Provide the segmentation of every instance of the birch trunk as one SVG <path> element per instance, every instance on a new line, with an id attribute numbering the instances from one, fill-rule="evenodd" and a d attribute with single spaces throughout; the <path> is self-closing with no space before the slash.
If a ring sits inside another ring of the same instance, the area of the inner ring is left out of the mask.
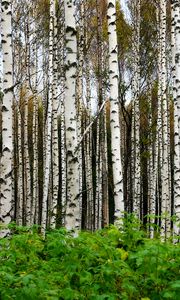
<path id="1" fill-rule="evenodd" d="M 92 160 L 92 127 L 91 127 L 87 134 L 85 149 L 86 148 L 85 154 L 86 172 L 86 181 L 87 203 L 87 216 L 89 216 L 91 225 L 88 229 L 93 230 L 95 227 L 95 213 L 93 197 L 94 196 L 93 189 L 93 181 Z M 88 127 L 91 121 L 91 117 L 92 113 L 91 108 L 91 88 L 90 57 L 88 49 L 86 53 L 85 51 L 85 58 L 84 56 L 85 64 L 85 80 L 86 92 L 87 114 L 87 122 L 86 126 Z M 85 43 L 84 48 L 89 46 L 88 45 L 89 41 L 88 33 L 88 29 L 89 23 L 88 24 L 89 13 L 88 8 L 87 1 L 83 1 L 83 17 L 84 35 L 84 39 Z"/>
<path id="2" fill-rule="evenodd" d="M 3 91 L 2 116 L 2 155 L 0 161 L 0 224 L 7 225 L 11 222 L 12 197 L 12 155 L 13 151 L 12 132 L 12 115 L 13 93 L 12 87 L 13 85 L 12 48 L 11 39 L 12 33 L 11 22 L 11 18 L 12 14 L 11 7 L 12 3 L 11 0 L 2 1 L 1 6 L 1 16 L 2 32 L 1 36 L 3 59 Z M 0 237 L 6 236 L 8 234 L 8 230 L 2 230 L 0 233 Z"/>
<path id="3" fill-rule="evenodd" d="M 67 0 L 64 4 L 65 4 L 65 20 L 66 42 L 66 76 L 65 99 L 65 114 L 66 136 L 66 143 L 67 165 L 67 203 L 65 221 L 65 225 L 68 230 L 75 229 L 80 229 L 79 198 L 79 178 L 78 176 L 79 172 L 79 168 L 78 157 L 76 152 L 77 146 L 77 131 L 76 108 L 75 89 L 77 66 L 77 43 L 75 21 L 75 16 L 74 18 L 75 10 L 74 1 Z"/>
<path id="4" fill-rule="evenodd" d="M 61 222 L 64 227 L 65 223 L 65 219 L 66 203 L 67 199 L 66 194 L 66 184 L 67 180 L 66 175 L 66 154 L 65 135 L 65 103 L 64 94 L 63 92 L 61 103 Z"/>
<path id="5" fill-rule="evenodd" d="M 100 129 L 100 121 L 98 118 L 97 123 L 97 129 L 96 148 L 96 186 L 95 205 L 95 230 L 103 228 L 102 227 L 102 196 L 103 198 L 102 189 L 102 158 L 100 144 L 101 146 Z"/>
<path id="6" fill-rule="evenodd" d="M 79 144 L 82 135 L 83 109 L 83 63 L 84 65 L 83 54 L 84 43 L 83 32 L 83 16 L 84 12 L 83 7 L 83 3 L 80 3 L 80 8 L 79 15 L 80 13 L 79 24 L 79 36 L 77 48 L 78 56 L 77 76 L 76 89 L 76 101 L 77 121 L 77 137 L 79 146 L 78 151 L 79 171 L 79 196 L 80 214 L 80 218 L 81 218 L 82 212 L 82 197 L 83 177 L 83 172 L 82 168 L 83 164 L 82 145 L 82 143 Z"/>
<path id="7" fill-rule="evenodd" d="M 118 90 L 118 86 L 119 72 L 118 67 L 117 44 L 116 21 L 116 0 L 108 0 L 108 23 L 109 45 L 109 56 L 110 90 L 110 113 L 111 135 L 111 140 L 112 162 L 113 171 L 114 191 L 115 213 L 114 212 L 115 221 L 122 216 L 122 212 L 124 211 L 123 186 L 122 168 L 121 159 L 120 143 L 121 139 L 119 116 Z"/>
<path id="8" fill-rule="evenodd" d="M 162 81 L 161 85 L 162 91 L 162 131 L 163 153 L 162 176 L 162 194 L 161 213 L 162 213 L 161 230 L 162 236 L 169 236 L 170 232 L 170 224 L 171 204 L 171 200 L 169 192 L 170 188 L 169 186 L 170 184 L 169 163 L 168 150 L 168 116 L 167 93 L 167 68 L 166 63 L 167 65 L 166 58 L 166 0 L 161 0 L 160 5 L 160 16 L 161 36 L 162 50 L 161 55 L 162 53 L 161 60 L 161 70 L 162 74 L 161 77 Z"/>
<path id="9" fill-rule="evenodd" d="M 29 83 L 30 79 L 29 77 L 30 61 L 30 49 L 29 30 L 29 26 L 27 23 L 26 27 L 26 31 L 25 35 L 26 39 L 26 56 L 25 60 L 26 66 L 25 87 L 24 106 L 24 177 L 25 197 L 25 224 L 28 226 L 32 225 L 31 224 L 31 217 L 32 209 L 31 204 L 32 200 L 31 185 L 30 164 L 29 150 L 28 131 L 28 102 L 30 98 L 31 95 Z M 27 21 L 29 22 L 29 16 Z"/>
<path id="10" fill-rule="evenodd" d="M 151 225 L 154 225 L 155 220 L 156 206 L 154 186 L 154 172 L 156 172 L 156 170 L 154 170 L 153 161 L 153 143 L 152 124 L 152 112 L 151 95 L 152 87 L 150 83 L 149 84 L 149 91 L 148 98 L 149 118 L 149 145 L 148 150 L 149 154 L 148 161 L 148 214 L 150 214 L 149 222 L 150 224 L 150 237 L 152 237 L 153 239 L 154 233 L 154 227 Z"/>
<path id="11" fill-rule="evenodd" d="M 157 12 L 157 21 L 158 41 L 158 108 L 157 119 L 156 136 L 156 140 L 155 151 L 157 152 L 157 156 L 155 158 L 157 157 L 157 169 L 155 165 L 155 173 L 156 181 L 153 185 L 157 187 L 157 207 L 158 205 L 157 214 L 161 216 L 161 203 L 162 191 L 161 187 L 162 181 L 162 165 L 163 161 L 162 157 L 163 153 L 162 138 L 162 85 L 162 71 L 161 67 L 162 53 L 162 48 L 161 35 L 162 29 L 160 19 L 160 11 L 158 7 Z"/>
<path id="12" fill-rule="evenodd" d="M 54 34 L 53 61 L 53 92 L 52 113 L 52 172 L 53 176 L 52 197 L 52 203 L 50 211 L 50 226 L 51 228 L 55 228 L 56 224 L 57 206 L 58 198 L 59 176 L 59 157 L 58 152 L 59 154 L 58 141 L 58 90 L 57 86 L 58 82 L 58 73 L 57 66 L 58 68 L 57 62 L 58 64 L 57 51 L 57 18 L 55 12 L 55 1 L 54 4 Z"/>
<path id="13" fill-rule="evenodd" d="M 65 28 L 65 23 L 64 0 L 61 0 L 60 4 L 62 7 L 61 20 L 60 45 L 60 52 L 61 80 L 60 84 L 61 86 L 60 110 L 61 122 L 61 138 L 60 153 L 61 157 L 60 164 L 61 162 L 60 171 L 61 171 L 60 176 L 60 189 L 61 189 L 60 194 L 61 202 L 60 200 L 61 214 L 61 223 L 64 227 L 65 223 L 65 219 L 66 203 L 67 199 L 66 194 L 66 185 L 67 181 L 66 174 L 66 147 L 65 138 L 66 140 L 65 133 L 65 34 L 64 36 Z"/>
<path id="14" fill-rule="evenodd" d="M 42 232 L 44 235 L 46 228 L 47 224 L 48 196 L 50 177 L 51 161 L 52 133 L 52 112 L 53 90 L 53 44 L 54 38 L 53 34 L 54 22 L 54 0 L 50 0 L 50 18 L 49 39 L 49 91 L 47 109 L 47 114 L 45 128 L 45 147 L 44 168 L 44 177 L 43 190 L 42 211 L 42 218 L 41 220 Z"/>
<path id="15" fill-rule="evenodd" d="M 89 131 L 87 134 L 87 138 L 85 146 L 86 151 L 85 152 L 86 173 L 86 180 L 87 200 L 87 218 L 91 218 L 90 219 L 89 223 L 91 223 L 91 225 L 89 229 L 92 230 L 94 229 L 94 213 L 93 192 L 93 185 L 92 164 L 92 129 L 91 127 Z M 86 86 L 86 92 L 87 112 L 87 122 L 86 126 L 90 125 L 91 117 L 91 93 L 90 78 L 90 74 L 89 57 L 87 53 L 85 58 L 86 62 L 85 72 Z M 87 39 L 86 42 L 87 44 Z"/>
<path id="16" fill-rule="evenodd" d="M 18 192 L 17 211 L 17 224 L 21 226 L 23 225 L 23 201 L 24 203 L 23 190 L 24 187 L 23 182 L 23 166 L 22 147 L 22 120 L 21 111 L 19 107 L 18 112 Z"/>
<path id="17" fill-rule="evenodd" d="M 139 94 L 140 72 L 140 56 L 139 58 L 140 52 L 140 8 L 141 2 L 140 0 L 136 0 L 134 3 L 134 20 L 133 24 L 134 28 L 133 36 L 134 58 L 134 66 L 133 89 L 132 94 L 133 92 L 134 110 L 134 129 L 133 127 L 134 133 L 134 182 L 133 187 L 134 201 L 133 209 L 136 215 L 136 216 L 140 218 L 141 213 L 140 212 L 141 190 L 140 192 L 141 185 L 141 181 L 140 158 L 140 117 L 139 98 Z"/>
<path id="18" fill-rule="evenodd" d="M 105 122 L 104 127 L 105 125 L 105 130 L 104 135 L 105 133 L 104 149 L 104 153 L 106 160 L 105 162 L 106 166 L 107 177 L 106 188 L 106 200 L 104 204 L 103 217 L 103 222 L 104 226 L 108 226 L 109 224 L 109 205 L 108 188 L 108 153 L 107 136 L 107 114 L 106 109 L 107 109 L 105 105 L 104 114 L 104 118 Z"/>
<path id="19" fill-rule="evenodd" d="M 172 57 L 173 79 L 173 88 L 174 110 L 174 192 L 174 213 L 177 219 L 174 223 L 174 234 L 178 236 L 180 232 L 179 231 L 178 223 L 180 222 L 180 30 L 179 26 L 180 20 L 180 3 L 176 0 L 172 0 L 171 3 L 172 18 L 171 33 Z"/>
<path id="20" fill-rule="evenodd" d="M 33 188 L 32 203 L 32 205 L 31 224 L 36 223 L 36 220 L 38 220 L 39 202 L 39 195 L 38 176 L 38 94 L 37 96 L 38 92 L 37 90 L 38 86 L 38 80 L 37 76 L 38 68 L 38 55 L 37 42 L 36 40 L 35 50 L 34 48 L 35 54 L 34 52 L 35 60 L 35 84 L 34 88 L 33 107 L 33 173 L 32 184 Z"/>

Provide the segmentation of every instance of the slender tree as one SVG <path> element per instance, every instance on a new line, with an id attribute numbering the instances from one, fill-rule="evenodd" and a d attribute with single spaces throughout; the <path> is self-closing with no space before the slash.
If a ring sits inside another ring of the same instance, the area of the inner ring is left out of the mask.
<path id="1" fill-rule="evenodd" d="M 132 120 L 132 131 L 133 137 L 132 141 L 133 171 L 132 177 L 133 183 L 133 193 L 134 197 L 133 210 L 138 217 L 140 217 L 140 203 L 141 199 L 140 195 L 141 185 L 141 181 L 140 158 L 140 115 L 139 98 L 140 90 L 139 92 L 140 86 L 139 88 L 140 80 L 140 13 L 141 1 L 137 0 L 133 4 L 133 71 L 134 71 L 132 83 L 133 102 L 133 106 L 132 111 L 133 109 Z"/>
<path id="2" fill-rule="evenodd" d="M 75 23 L 75 8 L 74 1 L 67 0 L 64 4 L 65 6 L 65 23 L 66 45 L 66 56 L 65 65 L 66 71 L 65 78 L 66 76 L 65 91 L 65 115 L 66 137 L 66 145 L 67 167 L 67 203 L 65 221 L 65 225 L 67 229 L 80 229 L 79 199 L 79 179 L 78 172 L 79 168 L 77 152 L 77 129 L 76 108 L 75 85 L 76 81 L 77 63 L 77 39 L 76 35 L 77 33 Z"/>
<path id="3" fill-rule="evenodd" d="M 170 175 L 169 171 L 168 142 L 168 115 L 167 82 L 167 72 L 166 49 L 166 34 L 167 30 L 166 23 L 166 0 L 160 0 L 160 29 L 161 37 L 160 35 L 161 41 L 161 93 L 162 107 L 162 157 L 163 161 L 162 166 L 162 193 L 161 212 L 162 216 L 161 227 L 162 235 L 170 234 L 170 225 L 171 203 L 171 196 L 169 192 L 170 190 Z"/>
<path id="4" fill-rule="evenodd" d="M 109 76 L 110 82 L 110 113 L 111 135 L 111 140 L 112 162 L 113 171 L 114 191 L 115 213 L 114 212 L 115 218 L 121 217 L 124 210 L 123 191 L 123 180 L 122 173 L 121 156 L 120 143 L 121 139 L 120 130 L 119 114 L 118 91 L 118 84 L 119 74 L 118 67 L 117 44 L 116 21 L 116 0 L 108 0 L 108 24 L 109 46 L 109 72 L 110 78 Z"/>
<path id="5" fill-rule="evenodd" d="M 171 14 L 172 18 L 171 31 L 171 37 L 172 59 L 173 81 L 173 88 L 174 110 L 174 191 L 173 189 L 174 195 L 174 214 L 176 215 L 177 219 L 174 226 L 174 231 L 175 235 L 179 235 L 179 229 L 177 225 L 180 220 L 180 125 L 179 121 L 180 117 L 180 31 L 179 27 L 180 19 L 180 5 L 179 1 L 173 0 L 171 2 Z"/>
<path id="6" fill-rule="evenodd" d="M 12 17 L 12 4 L 11 0 L 6 1 L 1 1 L 1 17 L 2 31 L 1 36 L 3 60 L 3 91 L 2 116 L 2 155 L 0 158 L 0 223 L 5 225 L 9 224 L 11 220 L 12 196 L 12 155 L 13 151 L 12 130 L 12 116 L 13 94 L 13 70 L 12 47 L 12 43 L 11 39 L 12 35 L 12 29 L 11 25 Z M 5 230 L 0 232 L 1 237 L 7 234 L 7 230 Z"/>
<path id="7" fill-rule="evenodd" d="M 45 145 L 44 176 L 43 192 L 42 213 L 42 219 L 41 223 L 43 233 L 45 230 L 47 225 L 47 221 L 48 199 L 48 195 L 50 180 L 51 159 L 52 135 L 52 113 L 53 91 L 53 54 L 54 32 L 54 19 L 55 9 L 54 0 L 50 0 L 50 16 L 49 37 L 49 91 L 47 107 L 47 113 L 45 129 Z"/>

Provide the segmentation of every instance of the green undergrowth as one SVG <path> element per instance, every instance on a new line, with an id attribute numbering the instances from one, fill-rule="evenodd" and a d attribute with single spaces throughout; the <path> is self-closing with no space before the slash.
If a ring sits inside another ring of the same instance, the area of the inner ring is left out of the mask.
<path id="1" fill-rule="evenodd" d="M 132 299 L 149 300 L 167 299 L 180 300 L 180 248 L 179 244 L 174 245 L 169 242 L 162 242 L 158 239 L 148 239 L 144 231 L 140 230 L 139 226 L 131 221 L 126 223 L 123 230 L 119 230 L 114 226 L 109 227 L 95 233 L 84 232 L 80 232 L 78 237 L 75 238 L 63 228 L 48 232 L 44 240 L 36 228 L 13 227 L 14 233 L 10 237 L 0 240 L 0 299 L 5 300 L 9 299 L 26 300 L 46 299 L 59 300 L 79 300 L 83 299 L 100 300 Z"/>

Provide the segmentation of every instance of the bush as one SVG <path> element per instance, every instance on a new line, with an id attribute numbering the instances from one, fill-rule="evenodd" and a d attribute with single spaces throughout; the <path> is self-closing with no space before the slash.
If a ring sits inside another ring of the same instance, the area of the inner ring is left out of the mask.
<path id="1" fill-rule="evenodd" d="M 180 254 L 180 244 L 174 245 L 169 242 L 163 243 L 158 239 L 148 239 L 145 233 L 139 229 L 139 224 L 131 219 L 131 221 L 126 221 L 123 230 L 118 230 L 115 226 L 111 226 L 95 233 L 81 232 L 77 238 L 75 238 L 63 228 L 57 230 L 49 231 L 44 239 L 38 233 L 36 228 L 31 229 L 15 227 L 14 233 L 11 237 L 0 240 L 0 299 L 5 300 L 9 299 L 26 300 L 47 299 L 58 300 L 79 300 L 83 299 L 98 300 L 115 300 L 119 299 L 128 300 L 132 299 L 136 300 L 180 299 L 180 282 L 179 278 Z"/>

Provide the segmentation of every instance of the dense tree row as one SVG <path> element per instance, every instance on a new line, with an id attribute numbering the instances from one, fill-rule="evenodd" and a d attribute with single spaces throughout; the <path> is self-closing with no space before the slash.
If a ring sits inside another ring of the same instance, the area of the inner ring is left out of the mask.
<path id="1" fill-rule="evenodd" d="M 14 220 L 20 225 L 40 224 L 43 234 L 48 227 L 65 226 L 69 229 L 81 229 L 95 230 L 113 222 L 118 222 L 123 215 L 124 211 L 133 212 L 141 219 L 149 223 L 149 233 L 152 238 L 158 224 L 162 235 L 165 239 L 172 233 L 179 234 L 178 221 L 180 217 L 180 111 L 180 32 L 179 28 L 180 16 L 180 4 L 178 0 L 164 0 L 152 1 L 144 0 L 128 1 L 130 22 L 126 21 L 119 2 L 114 0 L 75 0 L 49 0 L 24 1 L 18 0 L 1 0 L 1 75 L 0 152 L 0 221 L 4 226 Z M 0 235 L 8 234 L 5 228 Z M 173 214 L 177 220 L 172 222 Z"/>

